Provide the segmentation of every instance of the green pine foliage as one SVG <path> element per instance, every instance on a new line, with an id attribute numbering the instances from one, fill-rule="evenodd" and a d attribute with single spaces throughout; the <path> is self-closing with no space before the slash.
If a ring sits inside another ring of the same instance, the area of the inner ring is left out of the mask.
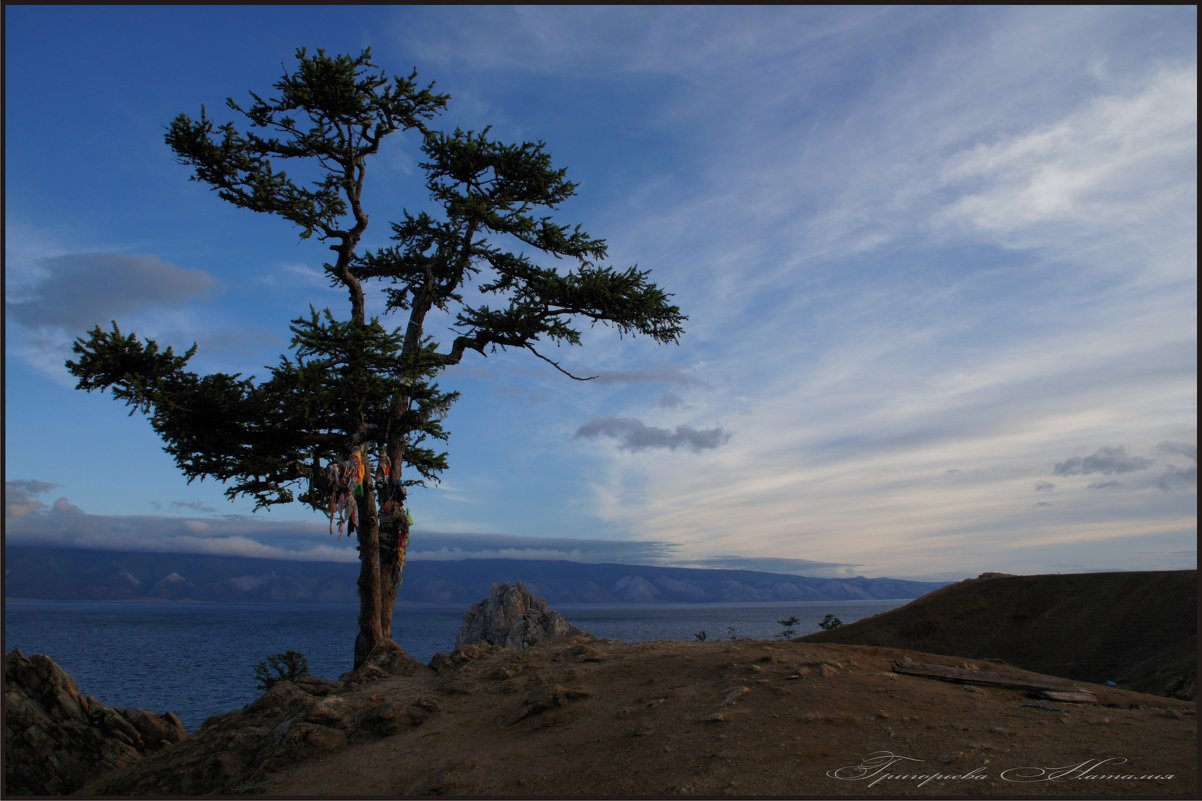
<path id="1" fill-rule="evenodd" d="M 448 466 L 442 417 L 458 395 L 439 391 L 435 377 L 470 352 L 486 355 L 500 349 L 523 349 L 568 373 L 539 349 L 545 345 L 580 345 L 581 325 L 598 323 L 665 343 L 677 341 L 686 318 L 643 269 L 605 266 L 606 244 L 572 225 L 556 223 L 551 215 L 578 187 L 553 163 L 542 142 L 505 143 L 493 138 L 489 130 L 441 132 L 428 127 L 450 98 L 418 84 L 416 75 L 390 79 L 373 63 L 370 49 L 355 57 L 297 50 L 295 69 L 276 82 L 273 98 L 252 93 L 250 104 L 225 103 L 245 124 L 217 123 L 202 109 L 198 120 L 181 113 L 170 125 L 165 140 L 195 179 L 235 206 L 282 218 L 298 228 L 301 236 L 327 241 L 336 258 L 322 266 L 332 283 L 348 289 L 350 317 L 312 308 L 292 322 L 291 354 L 282 355 L 263 382 L 224 373 L 201 375 L 186 369 L 197 347 L 177 356 L 172 348 L 99 326 L 75 341 L 68 367 L 83 390 L 105 390 L 147 416 L 182 472 L 191 479 L 209 477 L 225 482 L 230 500 L 249 495 L 259 508 L 301 499 L 321 507 L 320 493 L 308 494 L 305 482 L 319 464 L 346 459 L 350 448 L 364 442 L 395 455 L 396 472 L 409 468 L 418 476 L 401 480 L 406 486 L 433 480 Z M 429 208 L 404 212 L 391 226 L 393 244 L 372 251 L 359 248 L 369 220 L 361 199 L 368 166 L 386 136 L 407 133 L 421 137 Z M 386 319 L 365 318 L 363 293 L 369 282 L 378 282 L 387 296 Z M 435 309 L 451 315 L 453 336 L 441 342 L 426 332 L 426 317 Z"/>
<path id="2" fill-rule="evenodd" d="M 295 650 L 290 650 L 269 656 L 255 666 L 254 673 L 257 682 L 256 687 L 262 691 L 266 691 L 281 681 L 295 681 L 300 678 L 311 675 L 309 669 L 307 659 L 303 653 Z"/>
<path id="3" fill-rule="evenodd" d="M 832 614 L 828 614 L 819 622 L 819 626 L 824 630 L 831 630 L 842 625 L 842 621 Z"/>
<path id="4" fill-rule="evenodd" d="M 392 604 L 404 564 L 396 531 L 381 539 L 375 512 L 387 500 L 404 500 L 404 488 L 436 480 L 448 466 L 444 420 L 458 394 L 440 390 L 437 377 L 469 355 L 484 357 L 499 350 L 522 350 L 581 380 L 543 352 L 549 346 L 580 346 L 583 326 L 603 325 L 662 343 L 677 342 L 687 318 L 644 269 L 606 265 L 606 244 L 575 225 L 556 222 L 555 213 L 578 189 L 539 142 L 504 143 L 488 130 L 442 132 L 431 126 L 450 98 L 418 83 L 417 74 L 391 78 L 373 62 L 370 48 L 355 56 L 299 51 L 270 96 L 251 93 L 248 104 L 227 99 L 226 110 L 236 119 L 218 124 L 202 106 L 198 120 L 180 113 L 168 127 L 165 142 L 196 180 L 236 207 L 286 220 L 304 240 L 315 236 L 332 254 L 322 268 L 331 285 L 345 290 L 349 309 L 310 308 L 292 321 L 290 347 L 261 380 L 223 373 L 200 374 L 189 368 L 196 344 L 181 354 L 150 339 L 97 326 L 75 341 L 67 367 L 85 391 L 107 391 L 147 418 L 184 476 L 221 480 L 228 498 L 253 497 L 256 509 L 299 501 L 324 510 L 332 492 L 325 465 L 348 462 L 356 447 L 372 461 L 386 453 L 391 473 L 360 501 L 361 616 L 356 665 L 391 632 Z M 428 202 L 422 209 L 402 210 L 390 224 L 391 244 L 374 250 L 361 247 L 370 220 L 363 193 L 374 157 L 390 135 L 419 139 Z M 378 318 L 366 315 L 366 290 L 374 285 L 386 295 L 385 313 Z M 432 312 L 451 327 L 439 337 L 426 328 Z"/>
<path id="5" fill-rule="evenodd" d="M 779 639 L 785 640 L 790 639 L 796 636 L 795 627 L 799 620 L 795 615 L 790 617 L 776 621 L 782 626 L 782 631 L 777 635 Z"/>

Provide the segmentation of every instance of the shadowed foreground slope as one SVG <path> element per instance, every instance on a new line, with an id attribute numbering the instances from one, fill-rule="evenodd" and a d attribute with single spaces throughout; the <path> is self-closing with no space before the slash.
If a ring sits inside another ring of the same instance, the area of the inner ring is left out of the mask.
<path id="1" fill-rule="evenodd" d="M 890 668 L 908 652 L 860 646 L 760 641 L 621 643 L 578 638 L 517 651 L 478 644 L 420 666 L 400 658 L 333 683 L 280 683 L 249 708 L 209 720 L 191 739 L 88 788 L 85 794 L 150 795 L 252 794 L 291 798 L 320 796 L 607 797 L 695 795 L 872 796 L 920 795 L 1192 797 L 1196 792 L 1195 707 L 1184 701 L 1089 685 L 1099 703 L 1071 704 L 1029 698 L 1023 690 L 952 683 L 896 673 Z M 867 778 L 860 764 L 886 749 L 899 757 L 889 772 L 909 778 Z M 1017 672 L 1001 664 L 920 655 L 909 656 L 952 666 Z M 1078 765 L 1075 773 L 1022 784 L 1025 769 L 1061 768 Z"/>
<path id="2" fill-rule="evenodd" d="M 1038 672 L 1092 682 L 1112 680 L 1129 689 L 1184 698 L 1195 698 L 1197 610 L 1196 570 L 1024 576 L 991 575 L 954 584 L 920 598 L 903 607 L 829 631 L 805 636 L 807 642 L 887 646 L 972 658 L 996 658 Z"/>

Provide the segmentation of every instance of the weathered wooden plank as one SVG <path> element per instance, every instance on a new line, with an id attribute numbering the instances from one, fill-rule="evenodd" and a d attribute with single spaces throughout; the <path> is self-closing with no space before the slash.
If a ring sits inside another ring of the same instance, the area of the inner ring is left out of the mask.
<path id="1" fill-rule="evenodd" d="M 1081 692 L 1076 685 L 1068 681 L 1039 676 L 1031 676 L 979 670 L 969 670 L 938 665 L 909 662 L 894 662 L 893 671 L 899 673 L 959 682 L 1029 689 L 1071 692 Z"/>
<path id="2" fill-rule="evenodd" d="M 1054 701 L 1078 703 L 1097 703 L 1098 699 L 1091 693 L 1087 691 L 1059 691 L 1046 690 L 1040 691 L 1037 695 L 1041 698 Z"/>

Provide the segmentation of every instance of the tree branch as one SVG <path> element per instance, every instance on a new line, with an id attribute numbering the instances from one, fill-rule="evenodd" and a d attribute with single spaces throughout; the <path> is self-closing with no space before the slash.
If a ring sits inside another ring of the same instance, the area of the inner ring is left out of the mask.
<path id="1" fill-rule="evenodd" d="M 538 352 L 531 343 L 524 346 L 538 358 L 552 365 L 557 370 L 570 378 L 579 381 L 587 381 L 594 380 L 597 376 L 580 377 L 568 371 L 555 361 Z"/>

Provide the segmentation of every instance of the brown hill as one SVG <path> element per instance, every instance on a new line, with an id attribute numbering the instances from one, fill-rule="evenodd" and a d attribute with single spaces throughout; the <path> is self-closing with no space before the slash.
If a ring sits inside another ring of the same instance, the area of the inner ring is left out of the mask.
<path id="1" fill-rule="evenodd" d="M 620 643 L 578 638 L 517 651 L 478 644 L 433 660 L 429 669 L 395 654 L 338 682 L 281 682 L 248 708 L 211 719 L 191 738 L 85 789 L 85 795 L 263 795 L 288 798 L 333 796 L 355 798 L 440 795 L 472 797 L 858 796 L 1110 796 L 1196 797 L 1196 721 L 1193 703 L 1102 686 L 1080 685 L 1096 694 L 1097 703 L 1067 703 L 1031 698 L 1020 688 L 951 683 L 892 671 L 893 664 L 908 654 L 897 649 L 775 641 Z M 1036 676 L 1001 664 L 908 653 L 909 657 L 959 668 Z"/>
<path id="2" fill-rule="evenodd" d="M 1195 698 L 1197 610 L 1196 570 L 1017 576 L 991 574 L 945 587 L 889 612 L 802 638 L 812 643 L 840 643 L 884 646 L 980 659 L 996 658 L 1034 671 L 1092 682 L 1112 680 L 1129 689 L 1186 698 Z"/>

